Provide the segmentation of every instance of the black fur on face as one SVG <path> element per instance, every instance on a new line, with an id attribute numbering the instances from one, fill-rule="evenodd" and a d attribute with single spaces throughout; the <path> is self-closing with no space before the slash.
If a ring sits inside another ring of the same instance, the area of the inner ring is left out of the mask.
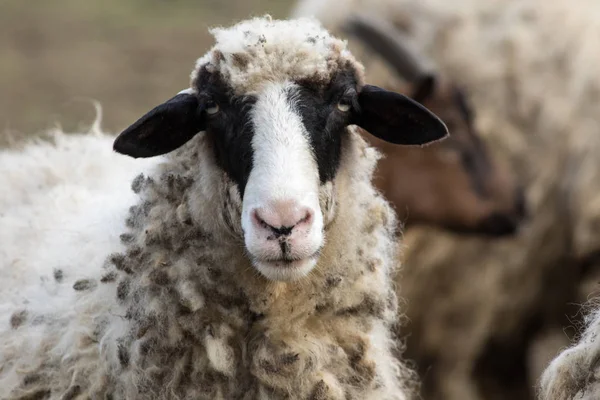
<path id="1" fill-rule="evenodd" d="M 251 143 L 254 131 L 251 120 L 251 109 L 256 100 L 253 96 L 234 96 L 232 90 L 218 74 L 208 72 L 204 67 L 198 74 L 196 86 L 200 100 L 208 103 L 212 103 L 218 106 L 219 110 L 215 115 L 207 115 L 206 122 L 206 134 L 213 144 L 217 165 L 224 170 L 237 185 L 241 196 L 243 195 L 253 163 L 253 153 Z"/>
<path id="2" fill-rule="evenodd" d="M 300 82 L 287 93 L 290 104 L 300 116 L 309 137 L 309 142 L 318 166 L 320 181 L 324 183 L 334 178 L 340 162 L 342 137 L 348 124 L 353 110 L 358 110 L 356 89 L 357 79 L 352 70 L 341 72 L 326 86 L 308 81 Z M 253 164 L 252 138 L 255 133 L 251 118 L 252 108 L 256 101 L 255 96 L 234 96 L 232 90 L 218 74 L 209 72 L 204 68 L 199 72 L 196 84 L 200 104 L 218 105 L 219 111 L 213 115 L 206 114 L 206 134 L 213 144 L 217 163 L 237 185 L 242 198 Z M 350 105 L 350 109 L 344 113 L 337 106 L 340 102 Z"/>
<path id="3" fill-rule="evenodd" d="M 382 140 L 401 145 L 422 145 L 445 138 L 449 131 L 440 119 L 420 104 L 400 94 L 366 84 L 357 93 L 357 71 L 348 63 L 329 81 L 308 78 L 299 82 L 282 82 L 282 88 L 286 87 L 285 100 L 289 108 L 298 115 L 302 126 L 298 131 L 305 135 L 317 165 L 321 183 L 326 183 L 334 178 L 340 163 L 342 143 L 348 124 L 356 124 Z M 196 90 L 179 92 L 176 96 L 152 109 L 119 135 L 113 145 L 114 151 L 134 157 L 152 157 L 170 152 L 182 146 L 199 132 L 205 131 L 213 146 L 217 165 L 224 170 L 237 185 L 242 198 L 253 166 L 253 139 L 255 132 L 252 111 L 260 94 L 236 95 L 219 73 L 209 71 L 205 65 L 199 70 L 194 84 Z"/>
<path id="4" fill-rule="evenodd" d="M 320 87 L 306 82 L 301 84 L 295 96 L 296 104 L 306 130 L 309 135 L 311 147 L 317 162 L 319 175 L 321 183 L 326 183 L 334 178 L 340 163 L 342 138 L 351 119 L 352 113 L 358 109 L 357 96 L 357 80 L 355 74 L 350 70 L 339 72 L 328 87 Z M 348 111 L 341 111 L 338 107 L 339 103 L 351 106 Z"/>

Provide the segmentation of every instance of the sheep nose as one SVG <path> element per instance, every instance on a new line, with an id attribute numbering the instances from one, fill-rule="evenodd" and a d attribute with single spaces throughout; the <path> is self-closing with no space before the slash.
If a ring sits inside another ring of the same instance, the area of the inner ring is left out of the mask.
<path id="1" fill-rule="evenodd" d="M 314 212 L 309 208 L 301 205 L 294 201 L 287 200 L 274 202 L 265 207 L 261 207 L 257 208 L 252 211 L 252 219 L 257 228 L 269 231 L 276 238 L 292 235 L 294 229 L 302 227 L 309 228 L 312 224 Z"/>

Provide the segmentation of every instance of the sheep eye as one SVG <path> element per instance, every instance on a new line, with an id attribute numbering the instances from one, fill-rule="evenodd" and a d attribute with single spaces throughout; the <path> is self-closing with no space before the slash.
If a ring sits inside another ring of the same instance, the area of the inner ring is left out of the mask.
<path id="1" fill-rule="evenodd" d="M 337 106 L 338 110 L 342 111 L 343 112 L 347 112 L 351 109 L 352 105 L 351 100 L 349 99 L 343 98 L 338 102 Z"/>
<path id="2" fill-rule="evenodd" d="M 213 115 L 219 112 L 219 107 L 217 103 L 212 100 L 208 100 L 206 104 L 206 113 L 210 115 Z"/>

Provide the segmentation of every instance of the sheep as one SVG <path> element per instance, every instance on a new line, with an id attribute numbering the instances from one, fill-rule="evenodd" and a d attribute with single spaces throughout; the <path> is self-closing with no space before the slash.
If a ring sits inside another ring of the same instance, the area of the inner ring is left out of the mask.
<path id="1" fill-rule="evenodd" d="M 600 330 L 600 314 L 596 305 L 591 305 L 591 312 L 586 317 L 586 327 L 578 342 L 571 347 L 561 352 L 550 364 L 545 370 L 540 381 L 539 400 L 596 399 L 600 397 L 600 386 L 598 382 L 598 357 L 600 353 L 596 339 Z"/>
<path id="2" fill-rule="evenodd" d="M 28 277 L 35 280 L 42 275 L 44 290 L 56 290 L 56 285 L 73 285 L 77 282 L 85 282 L 85 272 L 70 270 L 64 267 L 77 266 L 72 260 L 57 256 L 51 257 L 47 254 L 40 254 L 31 264 L 42 269 L 51 263 L 58 266 L 45 276 L 42 270 L 32 274 L 31 268 L 22 268 L 23 260 L 32 249 L 24 246 L 24 235 L 29 237 L 29 243 L 60 241 L 64 238 L 56 237 L 56 225 L 73 226 L 73 218 L 86 222 L 87 214 L 77 215 L 92 207 L 110 213 L 110 209 L 99 207 L 113 195 L 112 191 L 118 191 L 132 175 L 119 175 L 122 168 L 132 169 L 129 161 L 106 153 L 111 137 L 97 132 L 91 137 L 66 135 L 56 132 L 51 137 L 57 142 L 56 147 L 43 144 L 29 147 L 27 153 L 4 154 L 6 169 L 10 168 L 23 173 L 0 176 L 0 186 L 18 189 L 19 197 L 13 190 L 10 197 L 0 199 L 6 200 L 3 209 L 10 203 L 19 205 L 19 213 L 4 213 L 3 226 L 8 227 L 9 217 L 23 234 L 14 236 L 15 228 L 7 229 L 4 242 L 6 248 L 11 244 L 17 254 L 4 254 L 4 259 L 14 259 L 9 271 L 11 280 L 18 280 L 11 290 L 18 291 Z M 432 192 L 436 187 L 409 188 L 416 183 L 399 181 L 394 190 L 399 196 L 404 189 L 410 196 L 408 202 L 404 196 L 401 200 L 408 204 L 416 204 L 424 198 L 448 198 L 448 190 L 460 193 L 455 185 L 441 187 L 446 193 Z M 405 156 L 394 159 L 387 171 L 408 170 L 415 174 L 427 174 L 441 182 L 446 171 L 442 165 L 422 171 L 420 158 L 410 158 Z M 460 109 L 454 102 L 454 97 L 445 98 L 438 96 L 430 106 L 448 120 L 461 120 L 465 116 L 459 112 L 449 113 L 445 106 L 447 102 L 453 110 Z M 54 219 L 45 219 L 43 226 L 37 218 L 39 213 L 35 208 L 47 211 L 50 203 L 56 202 L 56 192 L 60 192 L 60 207 L 69 210 L 67 223 L 58 210 L 50 214 Z M 408 219 L 406 227 L 425 222 L 446 228 L 443 221 L 430 211 L 436 212 L 437 206 L 420 214 L 421 220 Z M 93 222 L 97 229 L 89 234 L 102 233 L 105 228 L 99 223 L 107 216 L 101 215 Z M 419 89 L 429 85 L 431 79 L 425 79 L 413 92 L 413 97 L 420 98 Z M 120 218 L 113 221 L 107 226 L 116 233 L 112 236 L 117 238 L 120 228 L 115 229 Z M 357 130 L 371 142 L 378 140 L 363 130 Z M 23 314 L 17 313 L 10 323 L 19 324 Z M 411 148 L 407 150 L 408 155 L 428 150 Z M 404 209 L 397 198 L 391 198 L 398 210 Z M 84 240 L 93 246 L 93 239 L 77 236 L 78 241 Z M 498 186 L 497 189 L 511 193 L 510 186 Z M 403 148 L 389 145 L 388 153 Z M 379 140 L 375 145 L 380 149 L 387 144 Z M 35 225 L 35 231 L 23 229 L 30 225 Z M 82 228 L 72 229 L 68 231 L 82 233 Z M 116 167 L 111 169 L 101 167 L 107 164 Z M 50 193 L 41 193 L 40 188 L 46 188 Z M 83 165 L 73 170 L 69 165 Z M 424 98 L 424 104 L 428 105 L 429 98 Z M 2 183 L 2 177 L 10 179 Z M 474 151 L 466 146 L 465 151 Z M 69 195 L 74 192 L 78 195 L 74 197 Z M 92 172 L 94 180 L 89 179 Z M 459 208 L 457 213 L 465 212 Z M 486 157 L 485 153 L 478 155 Z M 73 204 L 66 203 L 73 200 Z M 27 297 L 22 295 L 17 298 Z"/>
<path id="3" fill-rule="evenodd" d="M 95 123 L 88 134 L 65 134 L 59 129 L 53 129 L 27 145 L 0 151 L 0 186 L 6 189 L 0 199 L 0 254 L 3 283 L 0 293 L 0 307 L 11 307 L 18 304 L 20 291 L 25 287 L 40 282 L 45 290 L 56 290 L 53 285 L 62 283 L 75 277 L 84 278 L 86 274 L 86 263 L 77 263 L 77 259 L 85 259 L 94 263 L 101 263 L 105 257 L 98 249 L 98 241 L 112 241 L 118 243 L 121 232 L 126 226 L 118 226 L 124 216 L 114 214 L 123 206 L 115 200 L 117 193 L 127 205 L 136 201 L 135 193 L 123 190 L 141 170 L 156 162 L 153 158 L 136 162 L 129 158 L 116 156 L 112 151 L 113 136 L 101 132 L 99 124 Z M 64 252 L 64 243 L 69 240 L 77 244 L 77 252 Z M 93 215 L 88 214 L 90 209 L 96 210 Z"/>
<path id="4" fill-rule="evenodd" d="M 131 188 L 139 197 L 132 207 L 128 195 L 112 192 L 109 216 L 94 229 L 98 247 L 92 256 L 78 252 L 78 238 L 64 236 L 52 253 L 57 258 L 68 252 L 78 266 L 68 266 L 54 278 L 59 284 L 45 292 L 35 285 L 23 288 L 22 308 L 10 310 L 10 326 L 1 330 L 0 391 L 1 398 L 61 397 L 120 398 L 204 398 L 409 399 L 411 372 L 398 358 L 391 328 L 398 316 L 396 295 L 390 277 L 397 263 L 396 217 L 388 203 L 372 186 L 371 177 L 379 154 L 356 133 L 356 124 L 379 138 L 401 145 L 422 145 L 442 139 L 449 133 L 441 120 L 420 104 L 400 94 L 364 84 L 362 67 L 344 45 L 312 19 L 280 21 L 265 17 L 243 21 L 231 27 L 211 29 L 217 44 L 197 62 L 191 77 L 191 87 L 148 112 L 114 139 L 114 151 L 135 158 L 158 158 L 133 180 Z M 71 271 L 85 271 L 87 277 L 69 281 Z M 110 234 L 121 227 L 128 228 L 116 239 Z M 99 253 L 107 256 L 105 263 L 95 259 Z M 123 178 L 132 170 L 123 168 Z"/>
<path id="5" fill-rule="evenodd" d="M 390 77 L 386 70 L 374 68 L 369 75 L 389 89 L 408 94 L 438 115 L 449 127 L 452 135 L 447 140 L 424 148 L 402 147 L 391 145 L 374 137 L 364 130 L 360 132 L 368 142 L 383 153 L 384 157 L 378 164 L 375 176 L 375 185 L 393 205 L 406 231 L 416 225 L 434 225 L 458 233 L 479 234 L 499 237 L 514 234 L 526 216 L 526 206 L 521 185 L 507 165 L 491 153 L 475 128 L 475 116 L 471 104 L 463 90 L 436 72 L 431 63 L 412 49 L 406 39 L 392 25 L 381 19 L 364 16 L 353 16 L 342 24 L 342 32 L 349 34 L 350 44 L 355 46 L 357 51 L 363 51 L 364 47 L 380 56 L 397 74 Z M 403 79 L 409 84 L 398 82 L 397 76 Z M 423 195 L 419 197 L 411 195 L 416 191 Z M 370 54 L 365 54 L 363 58 L 372 58 Z"/>
<path id="6" fill-rule="evenodd" d="M 532 398 L 540 369 L 559 348 L 569 343 L 563 329 L 573 311 L 568 303 L 581 301 L 591 292 L 579 288 L 582 275 L 593 275 L 598 269 L 598 170 L 598 126 L 600 82 L 597 75 L 599 58 L 588 37 L 597 37 L 600 32 L 597 2 L 584 0 L 580 2 L 528 0 L 518 1 L 387 1 L 300 1 L 293 15 L 315 15 L 333 33 L 351 15 L 368 13 L 388 18 L 408 39 L 415 50 L 427 55 L 445 77 L 461 84 L 470 95 L 477 112 L 477 128 L 498 152 L 506 155 L 523 181 L 531 217 L 514 239 L 494 242 L 480 238 L 457 237 L 433 229 L 413 228 L 405 234 L 402 276 L 398 278 L 409 306 L 407 314 L 411 322 L 406 357 L 415 359 L 423 378 L 424 397 L 431 399 L 481 399 Z M 534 346 L 538 338 L 563 338 L 546 341 L 550 347 L 544 351 Z M 365 66 L 372 74 L 374 60 Z"/>

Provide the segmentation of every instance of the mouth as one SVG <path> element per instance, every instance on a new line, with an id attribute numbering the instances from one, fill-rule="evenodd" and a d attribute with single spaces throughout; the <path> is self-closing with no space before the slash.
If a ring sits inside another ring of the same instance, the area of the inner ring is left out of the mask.
<path id="1" fill-rule="evenodd" d="M 321 250 L 320 248 L 311 255 L 306 257 L 296 257 L 285 254 L 281 257 L 277 258 L 255 258 L 255 261 L 258 261 L 275 265 L 280 265 L 284 267 L 290 266 L 295 264 L 295 263 L 304 261 L 308 259 L 316 259 L 320 256 Z"/>
<path id="2" fill-rule="evenodd" d="M 253 258 L 252 262 L 255 268 L 264 276 L 269 280 L 278 281 L 293 281 L 299 279 L 308 275 L 315 266 L 320 255 L 320 249 L 310 256 L 301 258 L 289 257 L 273 258 L 263 259 Z"/>

